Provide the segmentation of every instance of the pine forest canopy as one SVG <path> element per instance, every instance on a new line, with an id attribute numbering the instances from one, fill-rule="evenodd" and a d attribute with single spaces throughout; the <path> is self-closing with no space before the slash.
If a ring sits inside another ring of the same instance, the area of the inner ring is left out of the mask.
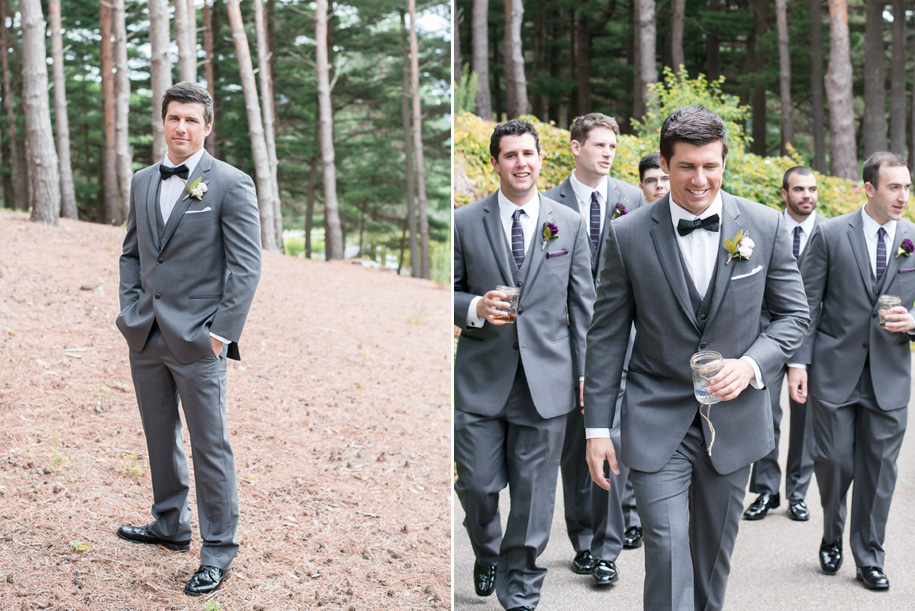
<path id="1" fill-rule="evenodd" d="M 413 129 L 404 121 L 401 100 L 411 94 L 404 80 L 409 58 L 407 1 L 363 1 L 332 4 L 327 33 L 339 219 L 348 253 L 410 267 L 409 252 L 400 246 L 407 238 L 407 142 Z M 112 30 L 103 4 L 93 0 L 65 0 L 59 20 L 65 89 L 73 188 L 80 220 L 124 222 L 117 182 L 106 183 L 106 169 L 120 162 L 117 156 L 126 147 L 130 173 L 157 161 L 152 125 L 153 93 L 150 7 L 160 0 L 117 0 L 108 11 L 123 5 L 129 83 L 117 83 L 117 57 L 113 58 L 106 40 L 117 42 L 117 22 Z M 322 251 L 324 196 L 319 138 L 314 2 L 291 0 L 264 1 L 266 37 L 272 53 L 266 61 L 272 81 L 275 124 L 276 176 L 284 230 L 305 230 L 307 203 L 313 202 L 309 250 Z M 172 83 L 182 79 L 179 70 L 182 35 L 193 44 L 197 83 L 206 84 L 212 58 L 212 91 L 215 104 L 214 132 L 205 144 L 211 153 L 255 177 L 255 163 L 246 104 L 229 16 L 232 0 L 189 0 L 193 24 L 186 35 L 179 27 L 179 12 L 189 7 L 180 0 L 161 1 L 167 5 L 168 47 Z M 450 4 L 439 0 L 415 7 L 428 229 L 434 259 L 448 249 L 450 210 Z M 1 83 L 5 120 L 0 121 L 3 207 L 27 209 L 31 177 L 26 176 L 25 99 L 27 53 L 40 54 L 29 43 L 28 22 L 19 11 L 39 0 L 0 0 L 5 18 L 0 43 L 7 80 Z M 115 93 L 130 91 L 122 130 L 126 139 L 106 153 L 106 129 L 116 132 L 118 126 L 106 126 L 105 103 L 114 104 Z M 239 6 L 256 79 L 261 75 L 257 51 L 255 2 L 234 2 Z M 53 39 L 38 28 L 46 48 L 47 82 L 50 86 L 55 60 Z M 52 32 L 54 0 L 44 2 L 43 17 Z M 53 101 L 50 106 L 55 132 L 60 132 Z M 115 73 L 111 86 L 102 75 Z M 22 169 L 14 173 L 13 157 Z M 447 277 L 448 262 L 440 261 Z"/>

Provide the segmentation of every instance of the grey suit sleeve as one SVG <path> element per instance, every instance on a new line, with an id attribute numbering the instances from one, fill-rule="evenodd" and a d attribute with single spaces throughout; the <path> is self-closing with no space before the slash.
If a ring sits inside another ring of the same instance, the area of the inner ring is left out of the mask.
<path id="1" fill-rule="evenodd" d="M 585 375 L 586 349 L 586 336 L 591 319 L 595 292 L 591 272 L 590 250 L 585 225 L 582 219 L 579 223 L 569 277 L 568 298 L 568 305 L 570 331 L 573 353 L 573 371 L 579 377 Z"/>
<path id="2" fill-rule="evenodd" d="M 453 311 L 454 325 L 462 329 L 466 328 L 468 311 L 471 302 L 475 296 L 467 291 L 466 276 L 466 270 L 464 262 L 463 247 L 460 233 L 458 229 L 459 220 L 455 218 L 452 236 L 452 241 L 454 253 L 453 258 L 453 286 L 454 302 Z"/>
<path id="3" fill-rule="evenodd" d="M 254 297 L 261 271 L 261 249 L 259 212 L 255 188 L 251 177 L 239 172 L 233 184 L 228 190 L 223 201 L 221 223 L 227 275 L 222 298 L 209 331 L 238 343 Z"/>
<path id="4" fill-rule="evenodd" d="M 817 227 L 814 231 L 807 244 L 801 270 L 807 299 L 810 322 L 805 338 L 801 346 L 792 358 L 792 362 L 807 365 L 811 363 L 817 326 L 823 297 L 827 287 L 829 256 L 829 246 L 821 228 Z"/>
<path id="5" fill-rule="evenodd" d="M 141 277 L 139 253 L 139 246 L 137 237 L 136 204 L 135 198 L 137 178 L 135 174 L 131 183 L 129 209 L 125 237 L 119 263 L 119 303 L 121 311 L 138 300 L 141 287 Z"/>
<path id="6" fill-rule="evenodd" d="M 790 240 L 786 231 L 781 227 L 782 217 L 778 214 L 776 227 L 774 231 L 775 239 L 767 272 L 764 300 L 768 308 L 771 322 L 750 347 L 745 354 L 755 360 L 760 369 L 764 383 L 768 383 L 781 373 L 782 367 L 803 342 L 810 320 L 803 281 L 792 253 Z"/>

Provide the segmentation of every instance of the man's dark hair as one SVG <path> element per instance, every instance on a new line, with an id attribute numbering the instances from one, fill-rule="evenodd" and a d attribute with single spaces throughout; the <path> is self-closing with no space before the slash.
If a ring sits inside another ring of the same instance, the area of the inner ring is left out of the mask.
<path id="1" fill-rule="evenodd" d="M 589 113 L 576 118 L 570 128 L 570 139 L 577 141 L 581 144 L 585 143 L 591 130 L 599 128 L 611 129 L 616 135 L 620 135 L 620 129 L 616 119 L 601 113 Z"/>
<path id="2" fill-rule="evenodd" d="M 539 137 L 538 133 L 534 127 L 528 122 L 520 119 L 515 119 L 496 125 L 493 131 L 490 142 L 490 153 L 493 158 L 498 159 L 500 150 L 500 142 L 503 136 L 520 136 L 524 134 L 531 134 L 534 138 L 536 146 L 537 152 L 540 153 Z"/>
<path id="3" fill-rule="evenodd" d="M 890 152 L 875 152 L 864 162 L 863 169 L 863 182 L 871 184 L 874 188 L 878 188 L 879 172 L 882 167 L 892 167 L 907 166 L 906 160 L 900 155 Z"/>
<path id="4" fill-rule="evenodd" d="M 789 177 L 795 174 L 802 175 L 802 176 L 813 175 L 813 171 L 809 168 L 805 166 L 794 166 L 785 172 L 783 176 L 782 189 L 787 192 L 789 189 Z"/>
<path id="5" fill-rule="evenodd" d="M 652 169 L 660 169 L 659 154 L 657 153 L 652 153 L 642 157 L 639 163 L 638 170 L 639 172 L 640 182 L 644 180 L 644 175 L 647 170 Z"/>
<path id="6" fill-rule="evenodd" d="M 186 81 L 182 81 L 168 88 L 163 96 L 162 100 L 161 111 L 163 121 L 166 117 L 169 103 L 173 101 L 180 103 L 198 103 L 204 105 L 204 124 L 209 125 L 213 120 L 213 102 L 212 98 L 206 89 L 197 84 Z"/>
<path id="7" fill-rule="evenodd" d="M 666 118 L 661 128 L 660 141 L 660 155 L 670 162 L 674 151 L 674 145 L 678 142 L 684 142 L 696 146 L 702 146 L 720 141 L 722 145 L 722 161 L 726 157 L 728 150 L 726 128 L 722 119 L 715 113 L 709 109 L 698 105 L 688 105 L 678 109 Z"/>

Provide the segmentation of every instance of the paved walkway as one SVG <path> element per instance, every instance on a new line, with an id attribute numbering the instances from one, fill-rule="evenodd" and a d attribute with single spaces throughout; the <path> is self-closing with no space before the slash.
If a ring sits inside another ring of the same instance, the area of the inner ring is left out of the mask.
<path id="1" fill-rule="evenodd" d="M 837 576 L 827 576 L 820 571 L 817 556 L 822 533 L 822 514 L 815 477 L 806 498 L 812 517 L 808 522 L 795 522 L 788 519 L 786 503 L 759 522 L 742 521 L 733 556 L 726 605 L 729 610 L 804 611 L 915 610 L 915 452 L 914 429 L 904 441 L 899 462 L 899 474 L 887 529 L 885 569 L 892 585 L 888 592 L 867 591 L 855 578 L 855 566 L 849 548 L 847 527 L 844 539 L 845 561 Z M 590 577 L 573 574 L 569 568 L 574 553 L 564 530 L 561 484 L 558 491 L 551 539 L 540 561 L 549 569 L 537 611 L 642 610 L 642 591 L 644 575 L 644 554 L 642 549 L 624 550 L 617 562 L 621 579 L 611 587 L 595 588 Z M 476 597 L 472 584 L 473 555 L 463 523 L 464 512 L 453 494 L 453 580 L 454 610 L 487 611 L 501 609 L 495 595 L 485 598 Z M 780 461 L 783 470 L 788 439 L 787 426 L 789 418 L 785 417 L 780 450 Z M 502 495 L 502 519 L 508 514 L 507 490 Z M 747 494 L 745 508 L 757 495 Z"/>

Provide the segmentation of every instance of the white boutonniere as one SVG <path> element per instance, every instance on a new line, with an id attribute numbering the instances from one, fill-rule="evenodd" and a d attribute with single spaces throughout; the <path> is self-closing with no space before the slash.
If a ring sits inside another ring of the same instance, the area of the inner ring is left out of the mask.
<path id="1" fill-rule="evenodd" d="M 184 185 L 188 193 L 182 200 L 183 201 L 191 197 L 201 201 L 203 196 L 207 191 L 207 181 L 201 182 L 202 177 L 198 177 L 194 182 L 189 185 L 185 181 Z"/>
<path id="2" fill-rule="evenodd" d="M 725 239 L 725 247 L 729 254 L 726 265 L 730 263 L 732 259 L 748 260 L 752 254 L 755 243 L 749 237 L 749 232 L 745 232 L 744 230 L 740 230 L 732 240 Z"/>

